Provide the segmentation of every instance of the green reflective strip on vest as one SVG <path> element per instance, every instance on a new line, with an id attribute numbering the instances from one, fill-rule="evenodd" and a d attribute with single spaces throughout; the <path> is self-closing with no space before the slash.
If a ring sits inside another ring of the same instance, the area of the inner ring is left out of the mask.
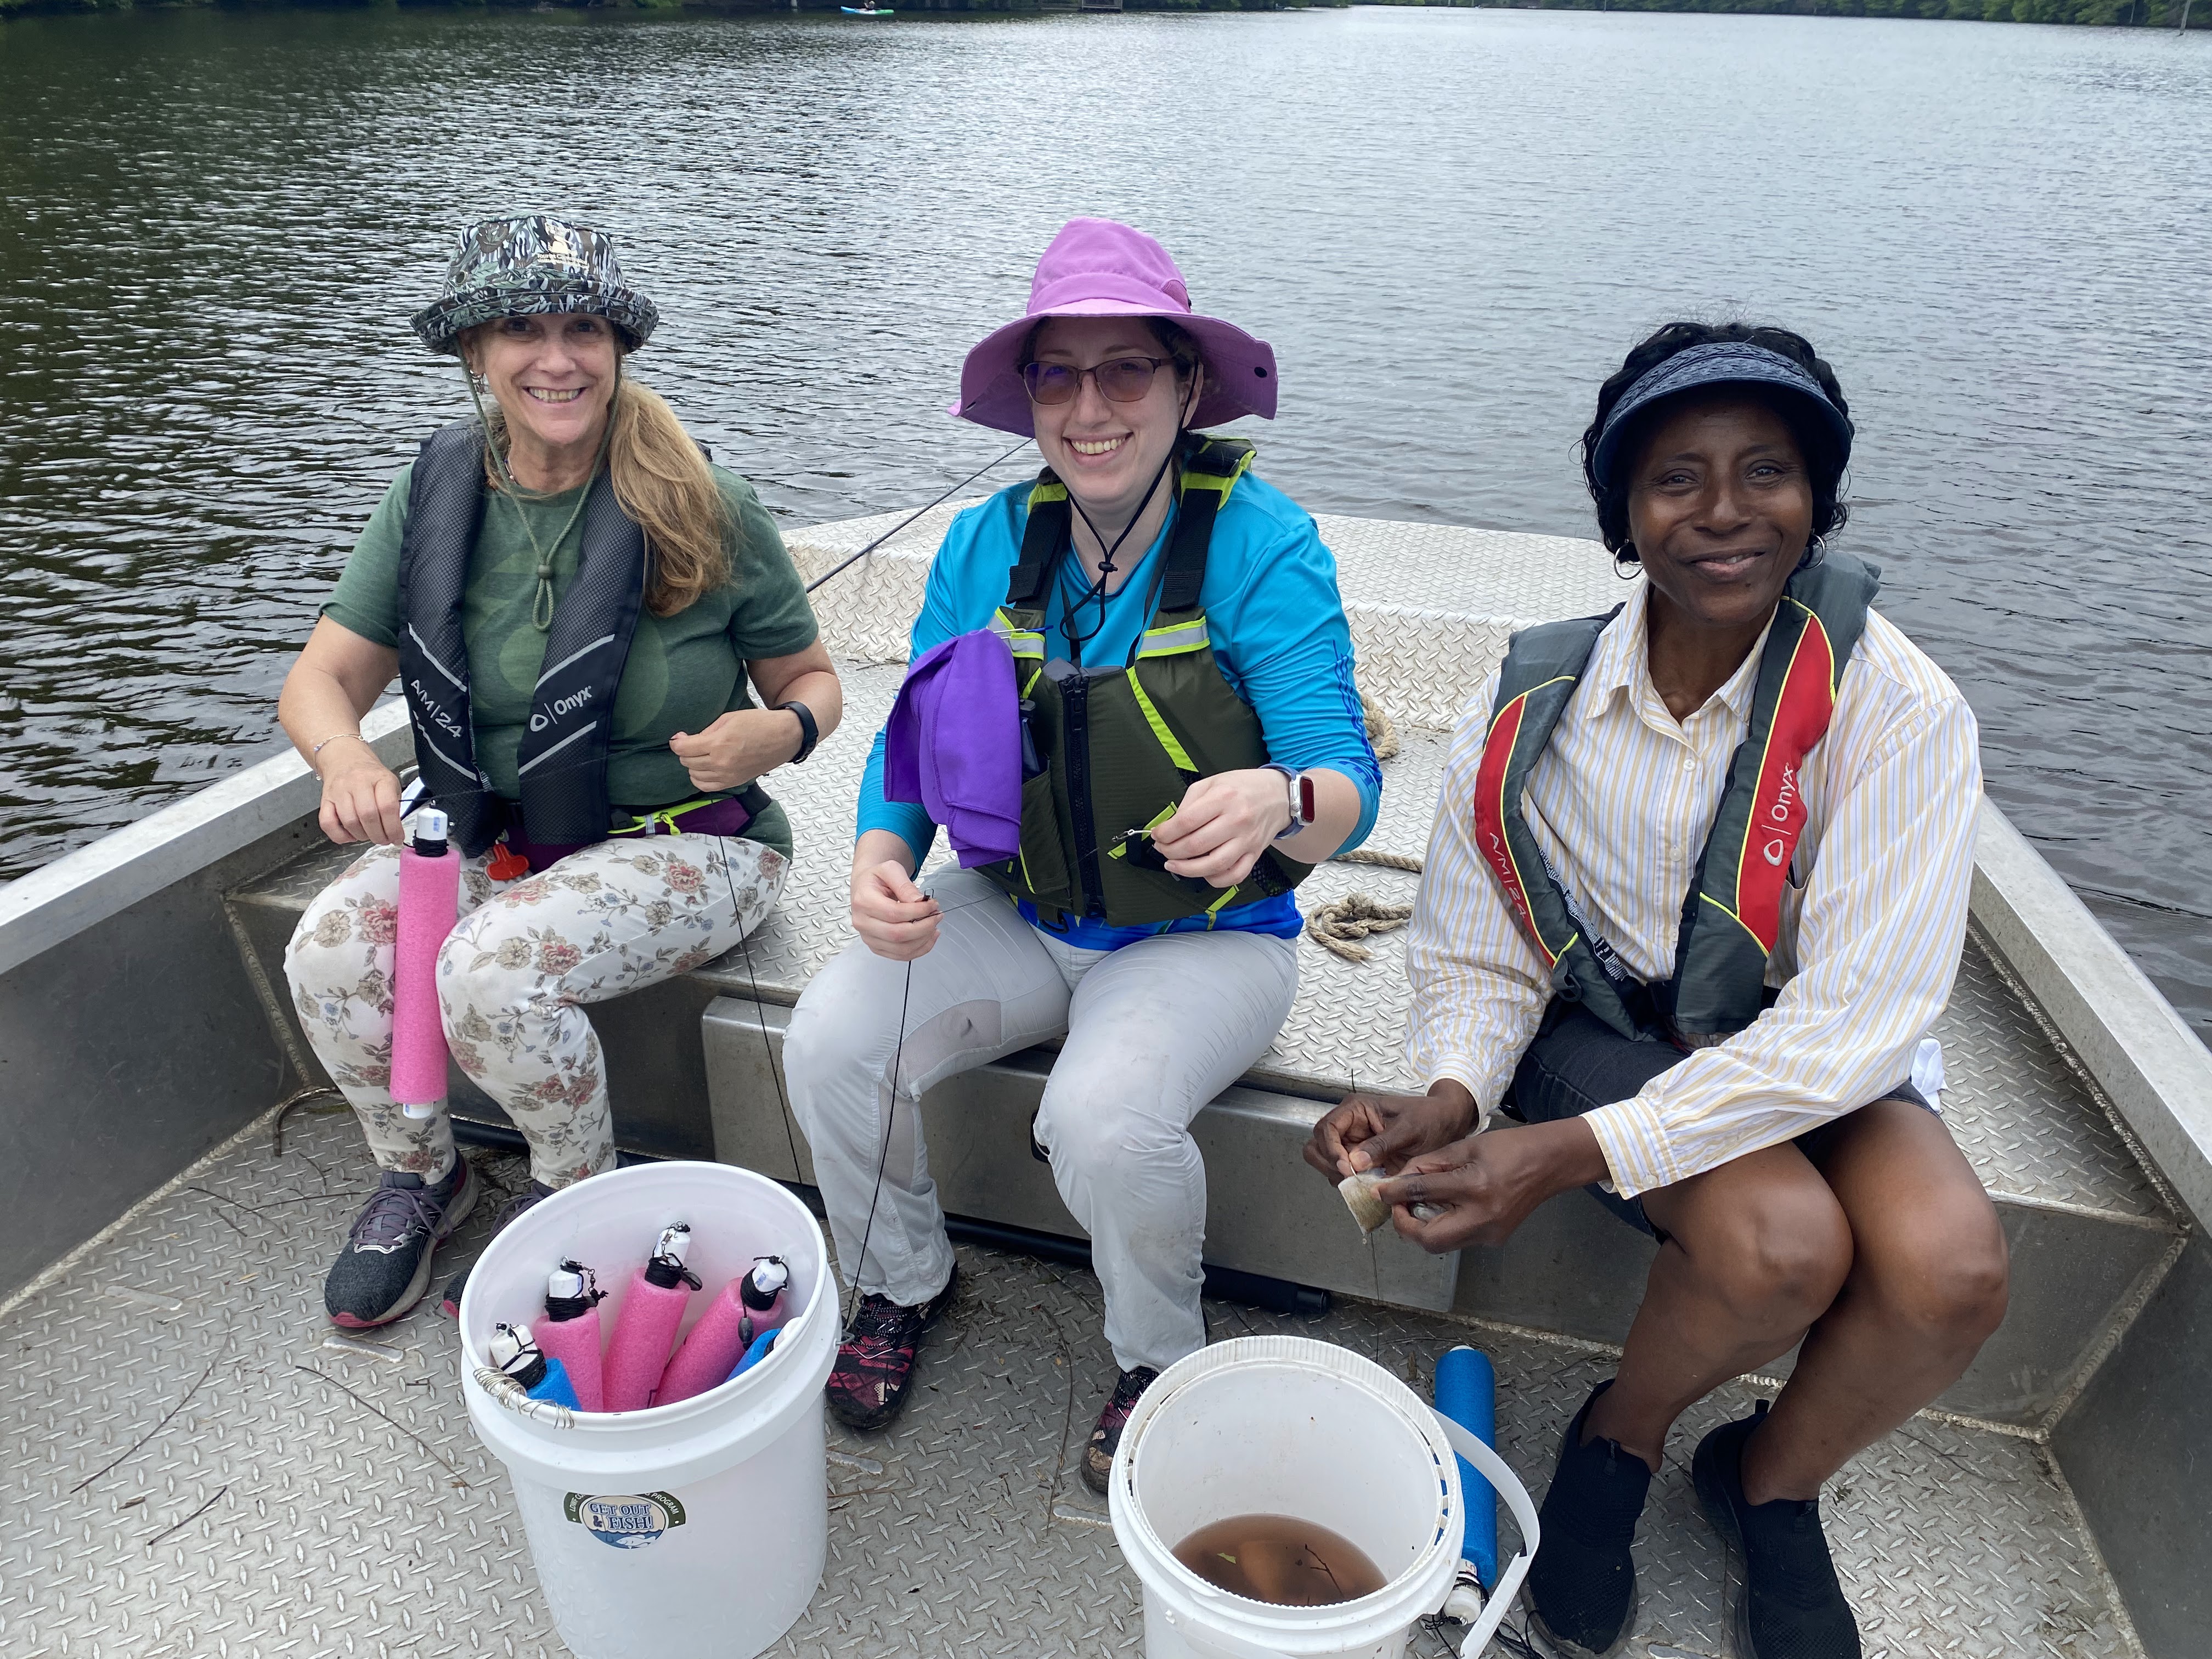
<path id="1" fill-rule="evenodd" d="M 1186 467 L 1182 475 L 1182 488 L 1186 490 L 1195 489 L 1217 492 L 1225 499 L 1236 483 L 1251 466 L 1255 452 L 1248 445 L 1233 468 L 1226 474 L 1202 471 Z M 1199 453 L 1206 453 L 1202 447 Z"/>
<path id="2" fill-rule="evenodd" d="M 1210 647 L 1210 632 L 1206 617 L 1201 614 L 1188 621 L 1148 629 L 1140 641 L 1139 658 L 1178 654 L 1194 651 Z"/>
<path id="3" fill-rule="evenodd" d="M 1028 507 L 1034 508 L 1040 505 L 1067 501 L 1066 487 L 1055 479 L 1048 481 L 1041 480 L 1034 485 L 1028 499 Z"/>
<path id="4" fill-rule="evenodd" d="M 1044 636 L 1042 632 L 1020 629 L 1016 626 L 1001 609 L 994 613 L 989 624 L 990 630 L 1006 641 L 1013 656 L 1042 658 L 1044 654 Z"/>
<path id="5" fill-rule="evenodd" d="M 1136 671 L 1132 668 L 1125 671 L 1127 682 L 1152 732 L 1178 769 L 1185 773 L 1196 774 L 1200 769 L 1168 726 L 1157 706 L 1146 690 Z"/>

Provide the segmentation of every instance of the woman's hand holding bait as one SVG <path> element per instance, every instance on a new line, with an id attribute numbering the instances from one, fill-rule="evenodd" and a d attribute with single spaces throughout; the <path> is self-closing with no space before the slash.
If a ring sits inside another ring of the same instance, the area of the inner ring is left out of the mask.
<path id="1" fill-rule="evenodd" d="M 851 884 L 851 918 L 855 932 L 872 952 L 889 960 L 909 962 L 928 953 L 936 942 L 940 913 L 936 902 L 921 890 L 902 861 L 896 858 L 869 859 L 865 845 L 855 864 Z"/>
<path id="2" fill-rule="evenodd" d="M 1212 775 L 1190 785 L 1175 814 L 1153 830 L 1152 840 L 1173 875 L 1201 878 L 1218 890 L 1231 890 L 1245 880 L 1261 855 L 1290 823 L 1291 812 L 1285 780 L 1279 772 L 1257 769 Z"/>

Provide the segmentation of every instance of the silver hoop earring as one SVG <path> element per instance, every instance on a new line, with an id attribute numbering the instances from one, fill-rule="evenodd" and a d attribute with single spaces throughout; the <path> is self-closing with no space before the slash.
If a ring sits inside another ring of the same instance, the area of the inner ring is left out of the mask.
<path id="1" fill-rule="evenodd" d="M 1823 538 L 1817 535 L 1811 538 L 1806 550 L 1795 568 L 1796 572 L 1808 571 L 1819 568 L 1825 561 L 1828 550 Z"/>
<path id="2" fill-rule="evenodd" d="M 1642 574 L 1640 557 L 1636 556 L 1633 544 L 1630 542 L 1613 554 L 1613 572 L 1617 578 L 1625 581 L 1633 581 Z"/>

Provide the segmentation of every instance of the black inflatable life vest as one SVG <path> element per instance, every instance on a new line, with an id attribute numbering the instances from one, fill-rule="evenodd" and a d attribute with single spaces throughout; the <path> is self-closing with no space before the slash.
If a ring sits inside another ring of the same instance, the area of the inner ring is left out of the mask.
<path id="1" fill-rule="evenodd" d="M 622 508 L 604 469 L 591 485 L 583 511 L 577 569 L 555 609 L 518 761 L 521 815 L 530 840 L 542 845 L 594 843 L 607 837 L 612 817 L 606 778 L 615 698 L 641 605 L 649 568 L 643 531 Z M 467 650 L 462 627 L 464 592 L 487 498 L 483 434 L 477 422 L 464 421 L 441 429 L 423 442 L 414 465 L 399 564 L 401 680 L 415 735 L 416 757 L 428 793 L 452 821 L 452 838 L 466 855 L 482 853 L 508 827 L 509 805 L 495 793 L 476 758 Z"/>
<path id="2" fill-rule="evenodd" d="M 1793 574 L 1779 603 L 1759 663 L 1747 733 L 1732 757 L 1724 788 L 1684 905 L 1672 976 L 1662 985 L 1638 981 L 1577 911 L 1530 831 L 1521 808 L 1528 776 L 1580 681 L 1604 627 L 1620 613 L 1543 624 L 1516 633 L 1506 653 L 1478 775 L 1474 813 L 1478 846 L 1516 919 L 1549 964 L 1555 994 L 1581 1005 L 1626 1037 L 1711 1040 L 1748 1027 L 1762 1011 L 1765 968 L 1778 937 L 1782 893 L 1807 817 L 1801 776 L 1804 758 L 1827 731 L 1842 678 L 1880 583 L 1878 566 L 1832 551 L 1820 564 Z"/>
<path id="3" fill-rule="evenodd" d="M 1253 460 L 1253 446 L 1239 439 L 1188 438 L 1182 458 L 1176 525 L 1152 580 L 1158 603 L 1124 663 L 1094 667 L 1048 658 L 1045 615 L 1052 580 L 1069 546 L 1072 514 L 1065 487 L 1048 468 L 1030 492 L 1021 550 L 992 628 L 1010 643 L 1024 720 L 1041 767 L 1024 780 L 1018 856 L 978 871 L 1012 896 L 1030 901 L 1049 926 L 1073 915 L 1116 926 L 1152 927 L 1233 908 L 1291 890 L 1311 870 L 1270 848 L 1238 886 L 1226 890 L 1167 872 L 1150 848 L 1149 831 L 1172 814 L 1192 782 L 1220 772 L 1260 768 L 1269 759 L 1259 717 L 1231 689 L 1215 659 L 1200 597 L 1215 519 Z"/>

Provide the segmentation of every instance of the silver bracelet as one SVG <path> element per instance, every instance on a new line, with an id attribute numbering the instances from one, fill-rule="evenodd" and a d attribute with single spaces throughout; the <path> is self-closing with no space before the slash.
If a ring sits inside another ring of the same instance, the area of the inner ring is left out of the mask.
<path id="1" fill-rule="evenodd" d="M 310 746 L 307 752 L 312 769 L 313 762 L 328 743 L 342 738 L 353 738 L 359 740 L 367 741 L 358 731 L 332 733 Z"/>

